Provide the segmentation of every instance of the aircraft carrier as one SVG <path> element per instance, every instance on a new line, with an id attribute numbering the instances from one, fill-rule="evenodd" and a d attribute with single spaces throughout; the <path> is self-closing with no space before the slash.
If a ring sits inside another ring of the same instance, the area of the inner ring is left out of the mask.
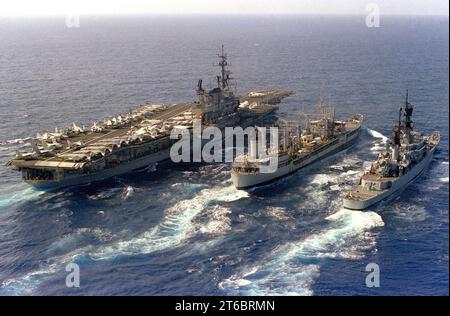
<path id="1" fill-rule="evenodd" d="M 222 52 L 218 55 L 221 72 L 217 77 L 217 86 L 210 90 L 204 90 L 201 79 L 197 82 L 197 100 L 176 105 L 144 104 L 119 115 L 96 122 L 89 128 L 80 127 L 74 123 L 68 128 L 38 133 L 32 150 L 25 152 L 18 152 L 15 158 L 7 162 L 8 166 L 21 172 L 23 180 L 37 188 L 49 189 L 89 183 L 150 166 L 155 163 L 169 159 L 171 145 L 178 140 L 169 138 L 172 129 L 183 128 L 192 129 L 194 119 L 200 119 L 203 126 L 216 126 L 220 128 L 237 126 L 246 127 L 256 124 L 264 118 L 274 114 L 278 107 L 276 106 L 282 99 L 291 95 L 292 91 L 269 90 L 252 92 L 240 97 L 236 96 L 229 84 L 231 79 L 226 55 L 222 47 Z"/>

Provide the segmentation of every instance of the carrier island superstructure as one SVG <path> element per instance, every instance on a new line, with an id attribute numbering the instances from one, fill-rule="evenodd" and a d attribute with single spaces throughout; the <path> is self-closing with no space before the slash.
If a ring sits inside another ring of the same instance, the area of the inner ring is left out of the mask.
<path id="1" fill-rule="evenodd" d="M 293 93 L 289 91 L 269 90 L 252 92 L 242 97 L 236 96 L 230 86 L 230 72 L 228 68 L 227 57 L 222 48 L 218 64 L 222 71 L 217 77 L 217 86 L 210 90 L 204 90 L 201 79 L 197 82 L 197 100 L 176 105 L 145 104 L 132 109 L 125 113 L 95 123 L 89 128 L 80 127 L 73 123 L 71 127 L 48 132 L 38 133 L 33 149 L 27 152 L 18 152 L 15 158 L 6 163 L 12 168 L 21 171 L 23 180 L 37 188 L 51 188 L 75 185 L 97 181 L 146 167 L 150 165 L 170 158 L 170 146 L 177 141 L 170 138 L 171 130 L 175 128 L 192 128 L 193 119 L 200 119 L 203 126 L 216 126 L 220 128 L 239 126 L 246 127 L 260 122 L 262 118 L 269 116 L 277 110 L 276 104 Z"/>
<path id="2" fill-rule="evenodd" d="M 274 150 L 266 150 L 260 158 L 259 154 L 259 150 L 255 148 L 255 142 L 250 148 L 249 152 L 236 157 L 232 165 L 232 170 L 231 175 L 234 186 L 239 189 L 248 189 L 252 187 L 268 183 L 297 171 L 321 159 L 331 155 L 346 148 L 354 143 L 358 136 L 363 122 L 363 116 L 359 114 L 352 117 L 344 121 L 335 119 L 335 109 L 327 106 L 322 99 L 318 105 L 318 113 L 314 114 L 301 114 L 306 119 L 303 131 L 298 121 L 292 121 L 282 125 L 279 131 L 280 142 L 280 146 Z M 262 171 L 275 157 L 278 165 L 274 170 L 268 170 Z"/>
<path id="3" fill-rule="evenodd" d="M 378 160 L 371 164 L 370 170 L 364 173 L 359 180 L 359 184 L 352 188 L 345 196 L 343 202 L 343 206 L 348 209 L 359 210 L 365 209 L 381 201 L 394 196 L 400 192 L 424 171 L 430 162 L 434 152 L 440 141 L 440 134 L 437 130 L 430 135 L 424 135 L 412 127 L 412 122 L 411 117 L 414 109 L 408 100 L 408 92 L 406 98 L 405 106 L 399 110 L 398 122 L 394 127 L 392 131 L 392 138 L 391 142 L 387 144 L 386 150 L 379 154 Z"/>

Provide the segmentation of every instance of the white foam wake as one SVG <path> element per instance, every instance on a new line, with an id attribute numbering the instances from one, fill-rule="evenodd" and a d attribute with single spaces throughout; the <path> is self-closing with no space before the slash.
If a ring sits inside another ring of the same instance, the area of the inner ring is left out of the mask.
<path id="1" fill-rule="evenodd" d="M 204 189 L 192 199 L 182 200 L 169 209 L 165 218 L 159 225 L 133 239 L 118 242 L 112 245 L 104 246 L 89 254 L 92 259 L 97 260 L 109 259 L 118 256 L 128 255 L 145 254 L 179 245 L 180 243 L 189 238 L 193 227 L 192 223 L 193 219 L 214 201 L 221 201 L 230 202 L 249 196 L 245 191 L 236 190 L 232 185 L 227 187 L 208 189 Z"/>
<path id="2" fill-rule="evenodd" d="M 320 274 L 320 268 L 324 258 L 333 258 L 356 259 L 364 255 L 365 251 L 375 247 L 375 236 L 369 233 L 371 229 L 385 225 L 379 215 L 373 212 L 358 212 L 343 209 L 326 218 L 329 228 L 298 241 L 289 242 L 274 250 L 258 265 L 251 267 L 246 267 L 241 271 L 219 283 L 219 288 L 232 294 L 245 295 L 313 295 L 312 285 Z"/>
<path id="3" fill-rule="evenodd" d="M 381 139 L 382 141 L 386 143 L 388 141 L 388 137 L 385 136 L 379 132 L 366 127 L 366 131 L 373 137 Z"/>
<path id="4" fill-rule="evenodd" d="M 221 235 L 231 230 L 231 219 L 227 216 L 232 212 L 229 208 L 218 205 L 209 208 L 204 212 L 206 216 L 206 221 L 202 221 L 196 222 L 194 230 L 202 234 L 215 235 Z"/>
<path id="5" fill-rule="evenodd" d="M 79 239 L 83 237 L 77 232 L 75 236 L 68 236 L 68 245 L 65 237 L 60 243 L 51 246 L 51 252 L 62 252 L 66 246 L 71 246 L 68 248 L 75 248 L 71 252 L 50 258 L 47 263 L 43 263 L 40 269 L 31 272 L 19 278 L 6 280 L 1 284 L 0 290 L 0 294 L 26 295 L 31 294 L 41 282 L 44 277 L 63 270 L 66 264 L 87 256 L 95 260 L 106 260 L 119 256 L 145 254 L 160 250 L 167 249 L 179 245 L 196 231 L 192 222 L 194 218 L 209 206 L 218 201 L 227 202 L 235 201 L 249 196 L 247 192 L 237 190 L 232 186 L 209 189 L 204 189 L 197 194 L 194 198 L 181 201 L 169 209 L 165 218 L 160 224 L 135 238 L 125 241 L 120 241 L 107 246 L 96 248 L 92 246 L 88 246 L 76 249 L 73 238 Z M 101 234 L 96 230 L 81 231 L 80 233 L 92 233 Z M 98 238 L 104 238 L 102 233 Z M 106 236 L 108 240 L 111 236 Z"/>
<path id="6" fill-rule="evenodd" d="M 125 200 L 133 196 L 134 195 L 134 191 L 135 191 L 133 187 L 132 186 L 128 186 L 123 190 L 122 195 L 122 199 Z"/>
<path id="7" fill-rule="evenodd" d="M 2 208 L 18 203 L 34 199 L 38 197 L 44 193 L 43 191 L 39 191 L 32 188 L 33 187 L 28 187 L 28 188 L 12 193 L 7 194 L 0 196 L 0 208 Z"/>
<path id="8" fill-rule="evenodd" d="M 41 282 L 43 277 L 49 275 L 59 272 L 64 271 L 67 264 L 73 262 L 83 254 L 90 247 L 86 247 L 82 249 L 77 249 L 70 253 L 60 256 L 55 257 L 42 264 L 41 265 L 40 269 L 30 272 L 19 278 L 7 279 L 1 283 L 0 291 L 0 295 L 31 295 Z"/>

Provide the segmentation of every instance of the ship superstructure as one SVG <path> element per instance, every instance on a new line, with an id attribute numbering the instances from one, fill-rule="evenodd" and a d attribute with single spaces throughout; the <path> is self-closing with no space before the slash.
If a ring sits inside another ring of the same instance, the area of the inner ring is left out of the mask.
<path id="1" fill-rule="evenodd" d="M 299 121 L 287 121 L 281 128 L 279 135 L 281 144 L 278 149 L 265 152 L 260 158 L 257 154 L 258 150 L 255 148 L 250 148 L 249 152 L 235 158 L 232 167 L 232 181 L 236 188 L 241 189 L 246 189 L 273 181 L 297 171 L 302 168 L 323 158 L 344 149 L 352 144 L 356 139 L 359 133 L 363 120 L 363 115 L 356 115 L 347 120 L 343 121 L 335 119 L 335 108 L 328 107 L 321 99 L 316 114 L 303 114 L 304 120 L 304 127 L 302 130 Z M 275 158 L 278 160 L 278 165 L 273 172 L 268 172 L 262 171 L 264 167 L 270 160 Z"/>
<path id="2" fill-rule="evenodd" d="M 197 88 L 197 100 L 176 105 L 144 104 L 119 115 L 96 122 L 89 128 L 81 127 L 73 123 L 71 127 L 37 134 L 35 144 L 30 151 L 17 153 L 15 158 L 6 163 L 11 167 L 22 172 L 23 179 L 34 186 L 42 188 L 50 188 L 81 184 L 100 180 L 141 168 L 170 158 L 170 148 L 176 140 L 170 139 L 172 129 L 183 128 L 192 129 L 194 119 L 200 119 L 203 125 L 223 127 L 240 125 L 244 127 L 255 123 L 263 117 L 273 114 L 277 109 L 276 103 L 293 93 L 275 90 L 252 92 L 244 96 L 242 103 L 229 86 L 230 74 L 227 68 L 227 57 L 222 48 L 219 64 L 222 73 L 217 77 L 217 87 L 207 91 L 202 87 L 202 80 L 199 80 Z M 252 108 L 246 107 L 245 102 L 252 104 Z"/>
<path id="3" fill-rule="evenodd" d="M 202 124 L 207 125 L 216 125 L 225 120 L 229 124 L 235 125 L 240 120 L 237 109 L 239 108 L 239 98 L 235 96 L 229 85 L 230 77 L 231 72 L 227 68 L 228 64 L 227 60 L 227 56 L 224 52 L 224 47 L 222 46 L 221 54 L 219 54 L 219 61 L 218 65 L 221 69 L 220 75 L 216 76 L 217 86 L 209 91 L 204 90 L 201 78 L 198 82 L 196 93 L 197 91 L 198 100 L 194 109 L 198 117 L 202 118 Z"/>
<path id="4" fill-rule="evenodd" d="M 366 172 L 359 180 L 359 184 L 346 193 L 343 204 L 345 208 L 357 210 L 361 210 L 369 207 L 400 192 L 426 169 L 440 140 L 440 133 L 436 131 L 428 136 L 423 135 L 422 133 L 413 128 L 411 119 L 413 111 L 413 107 L 408 100 L 408 92 L 407 94 L 404 108 L 400 108 L 398 116 L 398 120 L 392 131 L 392 138 L 386 149 L 381 153 L 376 161 L 371 166 L 370 170 Z"/>

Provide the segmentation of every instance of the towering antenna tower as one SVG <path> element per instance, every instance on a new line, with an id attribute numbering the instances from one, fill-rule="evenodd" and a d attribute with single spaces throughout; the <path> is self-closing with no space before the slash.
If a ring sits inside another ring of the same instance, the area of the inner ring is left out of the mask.
<path id="1" fill-rule="evenodd" d="M 413 108 L 411 104 L 408 100 L 408 89 L 406 93 L 406 98 L 404 111 L 405 119 L 405 126 L 407 130 L 411 130 L 412 129 L 412 125 L 411 117 L 413 112 Z"/>
<path id="2" fill-rule="evenodd" d="M 221 76 L 218 76 L 218 82 L 219 88 L 226 89 L 228 89 L 230 76 L 231 72 L 226 68 L 228 65 L 227 59 L 227 55 L 224 52 L 224 45 L 222 45 L 221 54 L 217 55 L 220 59 L 219 63 L 218 64 L 221 68 Z"/>

